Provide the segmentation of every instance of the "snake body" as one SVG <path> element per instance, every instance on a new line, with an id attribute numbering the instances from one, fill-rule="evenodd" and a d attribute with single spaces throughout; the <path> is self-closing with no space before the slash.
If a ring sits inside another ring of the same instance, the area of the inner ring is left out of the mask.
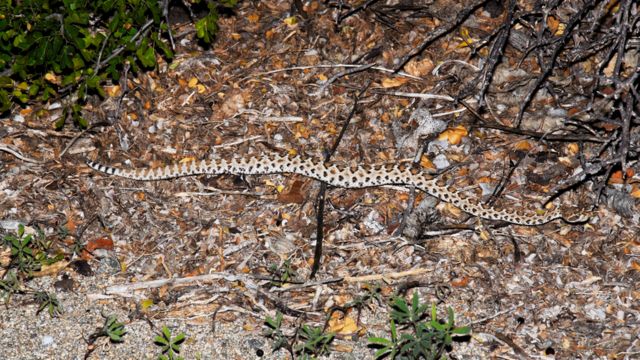
<path id="1" fill-rule="evenodd" d="M 523 212 L 510 209 L 500 209 L 477 202 L 450 186 L 439 185 L 438 180 L 429 175 L 401 165 L 344 167 L 298 156 L 284 156 L 277 154 L 267 154 L 261 156 L 226 159 L 193 160 L 157 168 L 125 169 L 107 166 L 93 161 L 87 161 L 88 166 L 100 172 L 125 178 L 144 181 L 162 180 L 204 174 L 221 174 L 254 175 L 289 173 L 297 174 L 316 179 L 337 187 L 350 188 L 362 188 L 386 185 L 397 185 L 412 186 L 443 201 L 450 203 L 467 213 L 484 219 L 504 221 L 515 224 L 532 226 L 544 224 L 557 219 L 562 219 L 568 222 L 582 222 L 588 219 L 587 215 L 577 212 L 566 215 L 559 209 Z"/>

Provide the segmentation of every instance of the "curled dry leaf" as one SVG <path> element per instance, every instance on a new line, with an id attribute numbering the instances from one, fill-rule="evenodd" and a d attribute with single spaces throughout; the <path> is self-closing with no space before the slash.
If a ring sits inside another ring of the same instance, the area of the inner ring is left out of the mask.
<path id="1" fill-rule="evenodd" d="M 467 129 L 462 126 L 456 126 L 456 127 L 448 129 L 444 131 L 439 135 L 438 140 L 444 140 L 448 141 L 451 145 L 457 145 L 461 142 L 462 138 L 468 135 Z"/>
<path id="2" fill-rule="evenodd" d="M 420 60 L 411 60 L 405 67 L 406 72 L 411 75 L 415 76 L 422 77 L 431 73 L 434 68 L 434 64 L 432 60 L 427 58 Z"/>
<path id="3" fill-rule="evenodd" d="M 329 331 L 337 334 L 346 335 L 356 333 L 358 329 L 355 320 L 348 316 L 343 317 L 345 318 L 333 318 L 329 320 Z"/>
<path id="4" fill-rule="evenodd" d="M 385 88 L 389 88 L 398 87 L 404 85 L 408 80 L 408 79 L 400 77 L 395 77 L 393 78 L 385 78 L 382 82 L 382 87 Z"/>

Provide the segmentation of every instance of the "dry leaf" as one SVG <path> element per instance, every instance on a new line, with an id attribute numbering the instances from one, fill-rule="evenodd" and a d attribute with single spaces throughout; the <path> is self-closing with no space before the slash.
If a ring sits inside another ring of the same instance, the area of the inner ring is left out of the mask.
<path id="1" fill-rule="evenodd" d="M 100 249 L 113 250 L 114 246 L 113 240 L 109 238 L 103 237 L 104 238 L 99 238 L 88 241 L 83 250 L 81 256 L 83 259 L 88 260 L 92 257 L 91 253 L 93 253 L 96 249 Z"/>
<path id="2" fill-rule="evenodd" d="M 392 78 L 387 78 L 383 79 L 382 83 L 382 87 L 385 88 L 389 88 L 398 87 L 404 85 L 408 80 L 409 79 L 399 77 L 396 77 Z"/>
<path id="3" fill-rule="evenodd" d="M 430 169 L 434 170 L 436 169 L 434 164 L 432 162 L 426 155 L 422 155 L 420 160 L 420 164 L 422 168 Z"/>
<path id="4" fill-rule="evenodd" d="M 569 143 L 567 146 L 567 150 L 568 154 L 573 155 L 574 155 L 578 154 L 579 150 L 579 148 L 578 144 L 574 143 Z"/>
<path id="5" fill-rule="evenodd" d="M 291 16 L 286 18 L 285 17 L 284 22 L 285 24 L 291 27 L 291 26 L 295 26 L 297 23 L 298 22 L 296 17 L 295 16 Z"/>
<path id="6" fill-rule="evenodd" d="M 145 311 L 149 308 L 154 304 L 152 299 L 148 299 L 148 298 L 140 301 L 141 310 L 144 311 Z"/>
<path id="7" fill-rule="evenodd" d="M 44 78 L 51 83 L 58 85 L 60 85 L 61 84 L 60 77 L 57 77 L 54 73 L 50 72 L 49 72 L 45 74 Z"/>
<path id="8" fill-rule="evenodd" d="M 405 71 L 411 75 L 421 77 L 430 74 L 435 67 L 433 62 L 430 58 L 426 58 L 419 61 L 415 60 L 411 60 L 410 62 L 405 65 Z"/>
<path id="9" fill-rule="evenodd" d="M 449 203 L 444 203 L 444 205 L 443 205 L 446 212 L 452 215 L 453 217 L 458 218 L 462 216 L 462 212 L 460 209 Z"/>
<path id="10" fill-rule="evenodd" d="M 271 40 L 274 36 L 276 33 L 277 32 L 273 29 L 270 29 L 265 32 L 265 37 L 267 40 Z"/>
<path id="11" fill-rule="evenodd" d="M 255 24 L 256 23 L 258 22 L 260 18 L 258 14 L 257 13 L 253 13 L 249 15 L 248 14 L 247 19 L 248 21 Z"/>
<path id="12" fill-rule="evenodd" d="M 465 277 L 454 279 L 456 280 L 451 281 L 451 285 L 454 287 L 466 287 L 470 281 L 470 280 L 468 277 L 464 276 Z"/>
<path id="13" fill-rule="evenodd" d="M 522 140 L 515 145 L 515 150 L 525 151 L 530 151 L 532 147 L 531 143 L 530 142 L 526 140 Z"/>
<path id="14" fill-rule="evenodd" d="M 553 16 L 552 15 L 547 17 L 547 26 L 551 32 L 555 34 L 558 30 L 559 29 L 560 21 Z"/>
<path id="15" fill-rule="evenodd" d="M 462 38 L 462 40 L 457 46 L 457 48 L 463 48 L 468 47 L 473 43 L 477 41 L 475 40 L 470 36 L 468 28 L 464 27 L 461 27 L 459 33 Z"/>
<path id="16" fill-rule="evenodd" d="M 119 85 L 114 85 L 112 86 L 105 86 L 105 90 L 108 96 L 113 97 L 118 96 L 120 92 L 121 88 Z"/>
<path id="17" fill-rule="evenodd" d="M 461 141 L 462 138 L 468 135 L 468 131 L 462 126 L 457 126 L 454 128 L 450 128 L 446 130 L 439 135 L 438 140 L 447 140 L 450 144 L 454 145 L 458 145 Z"/>
<path id="18" fill-rule="evenodd" d="M 356 332 L 358 328 L 355 321 L 350 316 L 345 316 L 343 319 L 335 318 L 329 320 L 329 331 L 339 334 L 346 335 L 352 334 Z"/>
<path id="19" fill-rule="evenodd" d="M 69 263 L 68 261 L 59 261 L 50 265 L 42 265 L 40 271 L 32 272 L 31 275 L 35 277 L 50 276 L 51 276 L 55 275 L 61 271 L 66 268 Z"/>
<path id="20" fill-rule="evenodd" d="M 134 192 L 133 196 L 136 201 L 140 201 L 140 202 L 144 201 L 146 197 L 145 192 L 139 191 L 135 192 Z"/>
<path id="21" fill-rule="evenodd" d="M 292 203 L 301 204 L 305 201 L 305 196 L 301 190 L 305 182 L 296 180 L 293 184 L 288 192 L 284 193 L 278 193 L 277 200 L 283 203 Z"/>

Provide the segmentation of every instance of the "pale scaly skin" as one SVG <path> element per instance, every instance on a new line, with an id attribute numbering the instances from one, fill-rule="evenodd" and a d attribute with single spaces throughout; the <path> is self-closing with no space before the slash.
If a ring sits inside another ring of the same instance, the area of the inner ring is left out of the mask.
<path id="1" fill-rule="evenodd" d="M 557 219 L 563 219 L 568 222 L 583 222 L 588 220 L 588 215 L 574 212 L 571 216 L 565 216 L 560 209 L 525 213 L 513 210 L 499 209 L 479 203 L 465 196 L 451 187 L 439 185 L 436 180 L 425 174 L 413 171 L 401 165 L 387 166 L 359 166 L 355 169 L 340 167 L 334 164 L 326 164 L 320 161 L 296 156 L 283 156 L 272 154 L 253 157 L 230 159 L 196 160 L 152 169 L 148 168 L 128 170 L 106 166 L 92 161 L 87 161 L 87 165 L 95 170 L 108 174 L 130 179 L 145 181 L 160 180 L 203 174 L 238 174 L 254 175 L 288 173 L 297 174 L 323 181 L 333 186 L 347 188 L 361 188 L 385 185 L 409 185 L 441 200 L 452 204 L 469 214 L 485 219 L 503 221 L 515 224 L 532 226 L 544 224 Z"/>

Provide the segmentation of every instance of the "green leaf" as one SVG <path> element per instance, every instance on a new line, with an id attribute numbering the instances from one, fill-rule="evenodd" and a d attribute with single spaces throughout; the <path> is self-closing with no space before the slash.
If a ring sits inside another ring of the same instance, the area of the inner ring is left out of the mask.
<path id="1" fill-rule="evenodd" d="M 390 340 L 385 338 L 377 337 L 369 337 L 368 340 L 368 342 L 375 344 L 388 346 L 389 345 L 393 345 L 393 342 Z"/>
<path id="2" fill-rule="evenodd" d="M 165 338 L 165 337 L 159 335 L 155 337 L 154 338 L 154 343 L 156 343 L 164 346 L 168 345 L 168 341 Z"/>
<path id="3" fill-rule="evenodd" d="M 86 82 L 87 86 L 91 89 L 95 89 L 99 86 L 101 79 L 97 76 L 94 75 L 87 78 Z"/>
<path id="4" fill-rule="evenodd" d="M 87 129 L 88 127 L 88 122 L 85 118 L 81 116 L 78 116 L 74 118 L 74 120 L 78 125 L 81 129 Z"/>
<path id="5" fill-rule="evenodd" d="M 10 77 L 6 76 L 0 76 L 0 88 L 11 89 L 14 87 L 13 82 L 13 81 Z"/>
<path id="6" fill-rule="evenodd" d="M 384 357 L 392 351 L 392 349 L 390 348 L 385 348 L 387 347 L 379 349 L 375 352 L 374 357 L 376 359 L 380 359 Z M 390 356 L 391 359 L 393 359 L 393 356 Z"/>
<path id="7" fill-rule="evenodd" d="M 180 333 L 173 339 L 173 343 L 176 344 L 180 344 L 185 341 L 186 335 L 184 333 Z"/>
<path id="8" fill-rule="evenodd" d="M 155 52 L 153 48 L 149 46 L 145 48 L 142 47 L 135 51 L 138 58 L 144 66 L 149 68 L 154 67 L 156 63 L 155 56 Z"/>
<path id="9" fill-rule="evenodd" d="M 168 59 L 173 59 L 174 54 L 170 47 L 163 41 L 162 40 L 158 38 L 158 35 L 154 33 L 152 36 L 155 46 L 157 46 L 164 54 Z"/>
<path id="10" fill-rule="evenodd" d="M 61 130 L 64 126 L 66 118 L 65 116 L 61 116 L 54 124 L 54 129 L 57 130 Z"/>
<path id="11" fill-rule="evenodd" d="M 211 7 L 208 15 L 196 22 L 196 36 L 203 41 L 208 44 L 212 42 L 213 36 L 217 33 L 218 29 L 217 23 L 218 19 L 218 15 L 216 9 Z"/>
<path id="12" fill-rule="evenodd" d="M 0 113 L 2 113 L 10 109 L 11 107 L 11 102 L 7 93 L 5 90 L 0 90 Z"/>
<path id="13" fill-rule="evenodd" d="M 471 328 L 469 326 L 466 326 L 462 327 L 454 328 L 452 331 L 453 334 L 462 335 L 467 335 L 471 332 Z"/>
<path id="14" fill-rule="evenodd" d="M 34 97 L 38 94 L 40 87 L 38 84 L 34 83 L 30 85 L 29 90 L 29 95 L 30 97 Z"/>

